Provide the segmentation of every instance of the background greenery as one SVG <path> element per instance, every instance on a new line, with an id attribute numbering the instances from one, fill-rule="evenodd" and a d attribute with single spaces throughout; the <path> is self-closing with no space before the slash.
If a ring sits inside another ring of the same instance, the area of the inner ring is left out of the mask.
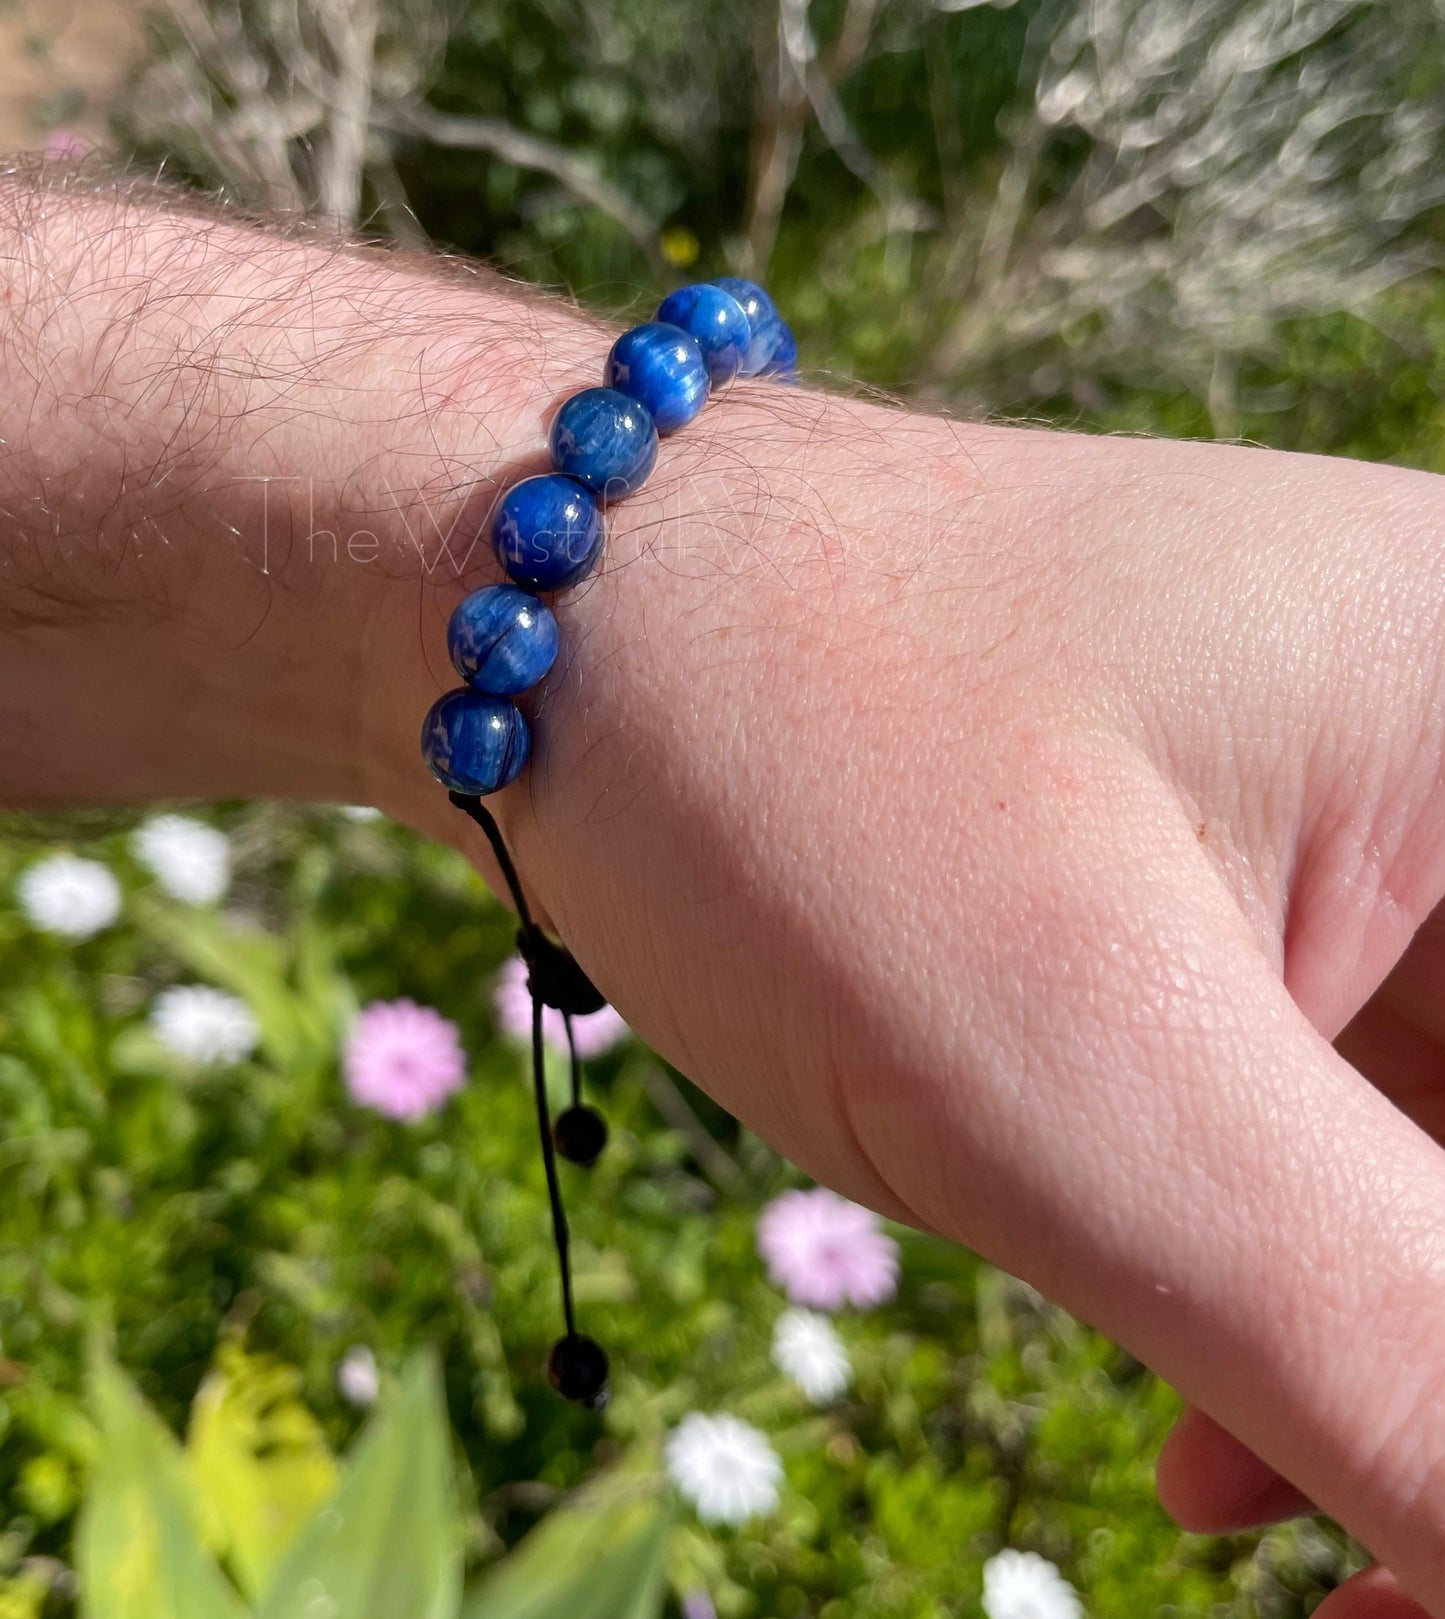
<path id="1" fill-rule="evenodd" d="M 903 1232 L 903 1281 L 896 1303 L 839 1323 L 857 1369 L 850 1397 L 819 1415 L 771 1370 L 766 1345 L 782 1301 L 766 1282 L 752 1242 L 757 1210 L 795 1175 L 682 1080 L 633 1045 L 596 1064 L 614 1144 L 583 1187 L 569 1168 L 581 1304 L 614 1353 L 614 1403 L 601 1419 L 556 1401 L 540 1375 L 557 1320 L 545 1201 L 521 1054 L 495 1034 L 490 977 L 511 949 L 508 923 L 461 861 L 398 828 L 295 807 L 223 805 L 211 814 L 236 840 L 238 880 L 222 917 L 162 899 L 129 860 L 122 819 L 9 824 L 0 845 L 0 893 L 44 844 L 100 855 L 126 877 L 123 921 L 78 948 L 46 940 L 0 908 L 0 1618 L 70 1611 L 76 1511 L 101 1449 L 83 1370 L 97 1334 L 177 1433 L 218 1353 L 276 1358 L 335 1452 L 359 1422 L 333 1384 L 342 1351 L 365 1342 L 393 1376 L 421 1345 L 438 1352 L 471 1574 L 484 1570 L 602 1468 L 654 1471 L 660 1437 L 688 1409 L 730 1409 L 768 1430 L 788 1466 L 783 1510 L 740 1533 L 706 1533 L 682 1511 L 667 1536 L 668 1600 L 705 1587 L 724 1616 L 920 1619 L 977 1612 L 982 1560 L 1006 1544 L 1056 1560 L 1096 1615 L 1302 1614 L 1361 1559 L 1329 1525 L 1217 1541 L 1177 1533 L 1153 1501 L 1150 1470 L 1178 1402 L 1132 1359 L 970 1255 Z M 673 281 L 735 268 L 764 276 L 797 326 L 805 373 L 881 386 L 949 407 L 1110 430 L 1226 435 L 1445 469 L 1445 279 L 1438 273 L 1441 19 L 1429 5 L 1201 0 L 1167 51 L 1168 9 L 1140 0 L 972 5 L 545 0 L 541 3 L 188 0 L 155 17 L 152 51 L 110 116 L 117 146 L 253 202 L 317 209 L 372 232 L 467 251 L 618 313 L 645 309 Z M 409 1129 L 348 1106 L 337 1073 L 338 1040 L 358 1003 L 402 994 L 437 1007 L 460 1025 L 473 1065 L 471 1085 L 437 1120 Z M 194 979 L 234 988 L 254 1007 L 265 1039 L 253 1063 L 212 1076 L 169 1062 L 143 1026 L 155 990 Z M 1271 48 L 1217 83 L 1243 37 Z M 339 40 L 368 28 L 361 80 Z"/>
<path id="2" fill-rule="evenodd" d="M 816 1414 L 768 1363 L 769 1334 L 784 1301 L 766 1281 L 752 1237 L 757 1209 L 795 1177 L 775 1156 L 635 1045 L 593 1065 L 614 1137 L 590 1176 L 563 1165 L 575 1220 L 579 1307 L 614 1354 L 614 1402 L 601 1419 L 558 1401 L 541 1374 L 557 1324 L 555 1275 L 523 1053 L 493 1033 L 488 979 L 511 948 L 508 923 L 462 860 L 389 823 L 353 824 L 336 813 L 264 807 L 217 810 L 240 853 L 236 885 L 225 916 L 166 901 L 133 868 L 122 832 L 74 842 L 126 875 L 126 908 L 118 925 L 77 947 L 46 940 L 0 912 L 0 1150 L 1 1552 L 9 1569 L 45 1573 L 63 1613 L 75 1513 L 97 1449 L 83 1382 L 89 1334 L 99 1327 L 145 1395 L 178 1432 L 219 1346 L 236 1342 L 300 1370 L 300 1393 L 337 1449 L 359 1421 L 334 1388 L 335 1363 L 350 1344 L 368 1343 L 393 1374 L 421 1344 L 440 1352 L 473 1569 L 484 1566 L 597 1469 L 623 1461 L 652 1468 L 660 1438 L 688 1409 L 729 1409 L 766 1429 L 784 1456 L 789 1483 L 781 1513 L 742 1532 L 707 1533 L 682 1513 L 669 1553 L 677 1587 L 706 1586 L 724 1615 L 921 1615 L 976 1612 L 983 1558 L 1010 1543 L 1058 1560 L 1098 1615 L 1163 1611 L 1295 1614 L 1344 1567 L 1337 1535 L 1309 1526 L 1229 1542 L 1179 1535 L 1152 1500 L 1151 1461 L 1178 1401 L 1123 1353 L 967 1253 L 903 1231 L 903 1283 L 894 1304 L 838 1323 L 856 1366 L 855 1388 L 835 1409 Z M 355 1001 L 401 993 L 436 1006 L 458 1022 L 475 1061 L 472 1082 L 441 1115 L 419 1126 L 390 1125 L 349 1105 L 337 1074 L 337 1038 Z M 260 1017 L 264 1044 L 254 1061 L 224 1073 L 197 1073 L 160 1050 L 143 1019 L 156 989 L 197 978 L 243 993 Z M 0 848 L 0 881 L 8 888 L 35 848 L 18 832 Z"/>

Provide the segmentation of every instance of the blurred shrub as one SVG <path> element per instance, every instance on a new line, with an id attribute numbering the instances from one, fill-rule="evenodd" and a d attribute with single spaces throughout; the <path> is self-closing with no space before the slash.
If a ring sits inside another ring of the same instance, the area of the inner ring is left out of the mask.
<path id="1" fill-rule="evenodd" d="M 1206 0 L 1182 9 L 1171 0 L 695 0 L 543 0 L 170 0 L 159 14 L 156 55 L 116 120 L 121 141 L 252 199 L 320 211 L 411 242 L 430 237 L 616 310 L 640 310 L 680 275 L 735 269 L 769 279 L 800 334 L 804 364 L 945 403 L 1103 425 L 1250 436 L 1333 451 L 1367 446 L 1432 465 L 1441 458 L 1434 330 L 1445 309 L 1439 254 L 1445 178 L 1445 14 L 1429 0 Z M 1332 378 L 1363 365 L 1379 390 L 1332 388 Z M 1375 428 L 1381 393 L 1420 408 L 1392 409 L 1388 435 Z M 1317 384 L 1328 408 L 1308 409 Z"/>
<path id="2" fill-rule="evenodd" d="M 245 1593 L 259 1589 L 359 1421 L 335 1382 L 346 1351 L 369 1345 L 387 1383 L 422 1344 L 436 1348 L 455 1453 L 461 1553 L 478 1573 L 602 1469 L 623 1460 L 656 1490 L 660 1442 L 689 1410 L 730 1411 L 765 1430 L 787 1470 L 780 1508 L 738 1530 L 706 1529 L 685 1509 L 665 1537 L 668 1580 L 675 1596 L 698 1588 L 736 1619 L 819 1610 L 838 1619 L 973 1611 L 985 1558 L 1012 1543 L 1055 1560 L 1099 1613 L 1154 1608 L 1295 1616 L 1351 1562 L 1342 1542 L 1305 1527 L 1226 1543 L 1178 1534 L 1152 1499 L 1151 1460 L 1178 1402 L 1125 1355 L 959 1249 L 901 1230 L 902 1279 L 893 1303 L 836 1318 L 854 1380 L 840 1400 L 815 1409 L 771 1361 L 771 1333 L 785 1302 L 766 1278 L 753 1239 L 759 1209 L 792 1179 L 786 1165 L 631 1042 L 591 1065 L 613 1127 L 612 1145 L 584 1183 L 569 1165 L 580 1312 L 614 1354 L 613 1403 L 601 1419 L 557 1400 L 541 1370 L 559 1318 L 546 1200 L 523 1052 L 495 1032 L 491 973 L 510 953 L 510 925 L 460 858 L 387 823 L 259 805 L 221 814 L 235 850 L 235 882 L 224 912 L 170 901 L 133 864 L 124 832 L 96 826 L 80 845 L 122 877 L 120 920 L 78 946 L 51 940 L 0 908 L 0 1433 L 0 1601 L 69 1611 L 74 1511 L 104 1449 L 83 1390 L 88 1339 L 101 1331 L 172 1431 L 183 1431 L 208 1508 L 202 1538 Z M 354 1006 L 401 993 L 438 1008 L 461 1027 L 472 1081 L 434 1118 L 408 1127 L 368 1115 L 347 1101 L 338 1070 L 339 1037 Z M 170 1056 L 148 1028 L 147 1007 L 167 984 L 198 979 L 240 992 L 262 1027 L 257 1055 L 232 1069 L 203 1069 Z M 38 851 L 18 827 L 0 845 L 0 884 L 7 892 Z"/>

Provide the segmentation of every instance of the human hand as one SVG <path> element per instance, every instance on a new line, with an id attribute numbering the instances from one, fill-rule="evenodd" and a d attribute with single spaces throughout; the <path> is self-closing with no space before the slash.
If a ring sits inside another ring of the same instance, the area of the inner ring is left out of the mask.
<path id="1" fill-rule="evenodd" d="M 1435 539 L 1443 493 L 1434 478 L 1264 452 L 956 427 L 858 403 L 746 391 L 664 451 L 663 486 L 617 510 L 603 575 L 561 608 L 567 654 L 537 713 L 542 745 L 528 781 L 498 802 L 524 873 L 572 947 L 645 1038 L 820 1179 L 881 1210 L 964 1241 L 1112 1334 L 1218 1419 L 1186 1418 L 1161 1469 L 1163 1498 L 1189 1526 L 1220 1529 L 1320 1506 L 1348 1525 L 1436 1612 L 1445 1612 L 1440 1386 L 1442 1113 L 1442 675 L 1445 671 L 1445 568 Z M 1371 1574 L 1329 1599 L 1329 1619 L 1379 1611 L 1391 1588 Z"/>
<path id="2" fill-rule="evenodd" d="M 1442 486 L 1425 475 L 1221 447 L 1082 438 L 972 427 L 759 383 L 739 388 L 666 445 L 649 488 L 614 510 L 602 572 L 560 603 L 566 653 L 538 700 L 535 765 L 495 803 L 526 881 L 579 959 L 645 1038 L 817 1177 L 880 1209 L 968 1243 L 1118 1338 L 1217 1420 L 1190 1416 L 1164 1457 L 1164 1498 L 1190 1523 L 1243 1522 L 1312 1502 L 1342 1519 L 1434 1613 L 1445 1614 L 1445 1420 L 1435 1410 L 1442 1298 L 1439 1014 L 1445 566 L 1435 542 Z M 555 305 L 90 198 L 36 214 L 18 197 L 0 400 L 7 634 L 1 643 L 11 802 L 251 791 L 368 799 L 482 856 L 479 839 L 416 759 L 419 717 L 449 676 L 441 633 L 451 604 L 490 571 L 474 536 L 499 485 L 531 467 L 556 399 L 595 376 L 611 334 Z M 1328 1619 L 1400 1602 L 1375 1577 L 1329 1598 Z"/>

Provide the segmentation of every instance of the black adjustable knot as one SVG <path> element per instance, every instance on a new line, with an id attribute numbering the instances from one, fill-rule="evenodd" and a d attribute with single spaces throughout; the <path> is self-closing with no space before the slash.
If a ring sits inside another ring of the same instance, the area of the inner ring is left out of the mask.
<path id="1" fill-rule="evenodd" d="M 566 1335 L 554 1345 L 548 1360 L 548 1378 L 561 1395 L 596 1412 L 608 1401 L 608 1358 L 599 1344 L 576 1330 L 569 1257 L 569 1236 L 556 1165 L 558 1154 L 580 1164 L 591 1164 L 606 1144 L 606 1127 L 598 1113 L 581 1103 L 581 1074 L 572 1020 L 599 1011 L 606 1003 L 568 951 L 547 938 L 532 920 L 526 898 L 498 824 L 479 797 L 451 791 L 449 800 L 484 831 L 521 922 L 516 944 L 528 970 L 527 986 L 532 1002 L 532 1080 L 560 1277 Z M 563 1013 L 571 1062 L 572 1102 L 552 1126 L 546 1086 L 543 1015 L 544 1005 Z"/>
<path id="2" fill-rule="evenodd" d="M 584 1016 L 600 1011 L 607 1002 L 565 947 L 555 944 L 537 928 L 524 926 L 517 934 L 518 949 L 528 968 L 528 986 L 543 1004 L 574 1016 Z"/>
<path id="3" fill-rule="evenodd" d="M 564 1398 L 581 1404 L 589 1410 L 600 1411 L 608 1403 L 608 1356 L 595 1340 L 583 1334 L 572 1332 L 555 1343 L 549 1355 L 547 1371 L 550 1383 Z"/>

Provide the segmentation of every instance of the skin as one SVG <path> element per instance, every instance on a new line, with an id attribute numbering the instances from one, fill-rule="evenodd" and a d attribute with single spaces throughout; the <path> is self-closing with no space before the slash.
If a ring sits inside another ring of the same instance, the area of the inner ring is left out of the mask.
<path id="1" fill-rule="evenodd" d="M 1445 1010 L 1445 549 L 1445 484 L 1426 474 L 1225 446 L 1091 439 L 953 422 L 757 381 L 738 386 L 664 446 L 647 489 L 613 510 L 602 571 L 559 601 L 564 657 L 531 706 L 539 739 L 533 768 L 493 803 L 535 902 L 639 1034 L 808 1171 L 856 1200 L 968 1244 L 1109 1333 L 1176 1385 L 1192 1404 L 1159 1461 L 1164 1504 L 1194 1529 L 1246 1525 L 1318 1507 L 1342 1521 L 1383 1564 L 1328 1596 L 1320 1619 L 1445 1614 Z M 19 806 L 255 793 L 372 803 L 486 862 L 481 838 L 418 764 L 419 717 L 447 685 L 444 621 L 464 591 L 497 576 L 479 530 L 498 491 L 543 464 L 546 426 L 560 399 L 597 378 L 612 330 L 496 280 L 276 236 L 139 197 L 72 192 L 20 175 L 0 186 L 0 788 Z"/>

